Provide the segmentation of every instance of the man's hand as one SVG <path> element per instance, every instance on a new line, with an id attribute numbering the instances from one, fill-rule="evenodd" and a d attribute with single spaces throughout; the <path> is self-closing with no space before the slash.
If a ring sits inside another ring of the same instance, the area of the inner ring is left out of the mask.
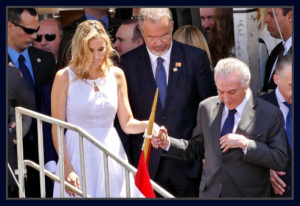
<path id="1" fill-rule="evenodd" d="M 270 170 L 270 179 L 272 186 L 273 189 L 275 194 L 282 195 L 285 191 L 286 184 L 285 184 L 279 176 L 283 176 L 287 174 L 286 173 L 281 171 L 275 171 L 271 169 Z"/>
<path id="2" fill-rule="evenodd" d="M 156 148 L 160 147 L 164 149 L 166 149 L 169 143 L 168 138 L 168 134 L 167 129 L 163 126 L 161 126 L 158 135 L 155 135 L 153 134 L 151 142 L 154 148 Z"/>
<path id="3" fill-rule="evenodd" d="M 220 147 L 222 150 L 222 152 L 225 152 L 232 148 L 241 148 L 243 151 L 246 148 L 249 142 L 249 138 L 248 140 L 245 136 L 237 134 L 230 133 L 225 135 L 220 138 Z"/>

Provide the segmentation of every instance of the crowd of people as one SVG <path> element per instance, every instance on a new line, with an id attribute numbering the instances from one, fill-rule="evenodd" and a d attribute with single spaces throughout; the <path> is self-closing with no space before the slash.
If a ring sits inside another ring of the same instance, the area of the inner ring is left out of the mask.
<path id="1" fill-rule="evenodd" d="M 84 8 L 84 15 L 65 26 L 57 19 L 39 19 L 36 8 L 8 8 L 8 14 L 8 98 L 9 102 L 8 137 L 9 163 L 14 170 L 17 166 L 16 160 L 14 107 L 21 106 L 79 126 L 92 135 L 119 157 L 137 167 L 155 91 L 159 87 L 159 93 L 148 169 L 150 178 L 176 197 L 182 198 L 259 197 L 292 197 L 292 160 L 293 156 L 292 119 L 293 91 L 292 72 L 293 63 L 292 48 L 293 9 L 289 8 L 270 8 L 260 9 L 261 16 L 269 33 L 269 37 L 259 38 L 262 44 L 267 46 L 268 38 L 281 39 L 280 43 L 269 51 L 263 71 L 261 97 L 253 94 L 250 87 L 251 73 L 248 65 L 235 57 L 233 15 L 233 8 L 198 8 L 201 26 L 179 24 L 180 11 L 176 9 L 162 8 L 151 8 L 117 9 L 112 15 L 107 8 Z M 87 183 L 87 194 L 93 197 L 105 197 L 105 187 L 102 152 L 90 143 L 84 140 L 85 160 Z M 65 180 L 76 188 L 81 188 L 82 178 L 80 166 L 79 138 L 77 133 L 66 129 L 64 136 L 64 158 Z M 54 125 L 43 123 L 45 169 L 59 176 L 57 129 Z M 23 119 L 24 158 L 38 162 L 37 135 L 36 121 L 29 119 Z M 121 167 L 109 159 L 110 184 L 111 197 L 126 197 L 125 174 Z M 26 197 L 40 197 L 39 173 L 28 167 L 25 185 Z M 60 197 L 60 184 L 46 177 L 46 197 Z M 18 188 L 11 178 L 8 183 L 8 197 L 18 197 Z M 144 197 L 133 184 L 131 190 L 131 197 Z M 68 198 L 76 196 L 71 190 L 66 190 Z"/>

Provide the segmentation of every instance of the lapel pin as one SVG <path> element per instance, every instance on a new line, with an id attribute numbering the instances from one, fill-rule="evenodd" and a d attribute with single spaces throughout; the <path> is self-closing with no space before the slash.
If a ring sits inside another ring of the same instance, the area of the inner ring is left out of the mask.
<path id="1" fill-rule="evenodd" d="M 175 65 L 177 67 L 181 67 L 181 62 L 176 62 Z"/>
<path id="2" fill-rule="evenodd" d="M 40 63 L 41 63 L 41 59 L 39 58 L 37 58 L 37 62 Z"/>
<path id="3" fill-rule="evenodd" d="M 173 69 L 174 72 L 177 72 L 178 70 L 175 66 Z"/>

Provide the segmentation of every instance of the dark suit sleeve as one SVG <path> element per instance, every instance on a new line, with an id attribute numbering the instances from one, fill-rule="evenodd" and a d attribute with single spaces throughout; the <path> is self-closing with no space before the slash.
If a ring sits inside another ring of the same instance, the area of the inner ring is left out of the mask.
<path id="1" fill-rule="evenodd" d="M 209 60 L 207 55 L 205 51 L 203 51 L 198 59 L 197 71 L 196 72 L 197 83 L 200 99 L 201 97 L 201 101 L 209 97 L 214 96 L 217 94 L 212 71 L 211 72 Z"/>
<path id="2" fill-rule="evenodd" d="M 179 159 L 188 160 L 202 160 L 204 157 L 204 147 L 203 136 L 201 126 L 201 106 L 200 106 L 198 111 L 197 118 L 197 124 L 193 131 L 193 134 L 192 139 L 188 140 L 174 138 L 170 137 L 170 146 L 169 151 L 164 155 L 175 158 Z"/>
<path id="3" fill-rule="evenodd" d="M 266 143 L 258 140 L 263 137 L 256 137 L 259 139 L 253 139 L 249 142 L 246 155 L 244 156 L 244 160 L 248 162 L 278 171 L 283 171 L 286 166 L 288 162 L 288 158 L 286 146 L 286 141 L 283 116 L 279 110 L 277 110 L 272 113 L 270 120 L 272 126 L 270 127 L 268 136 L 266 138 Z"/>
<path id="4" fill-rule="evenodd" d="M 17 69 L 9 68 L 8 88 L 8 93 L 9 97 L 13 97 L 13 105 L 11 106 L 21 106 L 31 110 L 34 110 L 36 107 L 34 93 L 30 87 L 27 83 L 21 76 L 21 74 Z"/>
<path id="5" fill-rule="evenodd" d="M 21 76 L 21 75 L 20 71 L 15 68 L 9 67 L 8 70 L 8 103 L 9 108 L 13 108 L 19 106 L 32 110 L 36 110 L 36 103 L 34 93 L 31 88 L 27 83 Z M 29 130 L 31 123 L 31 118 L 27 116 L 23 116 L 22 126 L 23 130 L 23 135 L 25 135 Z M 13 115 L 9 122 L 15 121 L 14 116 Z M 15 130 L 11 132 L 15 133 Z M 13 113 L 14 115 L 14 110 Z"/>

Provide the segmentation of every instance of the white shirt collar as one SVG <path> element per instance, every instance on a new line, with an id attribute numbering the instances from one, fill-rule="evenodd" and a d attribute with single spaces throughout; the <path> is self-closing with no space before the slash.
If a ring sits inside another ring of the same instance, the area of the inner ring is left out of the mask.
<path id="1" fill-rule="evenodd" d="M 285 101 L 285 100 L 283 96 L 280 92 L 278 88 L 279 87 L 276 87 L 275 92 L 277 100 L 278 103 L 281 104 L 279 103 L 284 103 Z"/>
<path id="2" fill-rule="evenodd" d="M 146 44 L 146 46 L 147 50 L 150 57 L 150 60 L 152 65 L 156 65 L 157 63 L 157 58 L 160 56 L 157 56 L 150 51 L 147 46 Z M 162 55 L 160 57 L 164 59 L 164 61 L 169 62 L 170 62 L 170 58 L 172 46 L 172 42 L 171 45 L 168 51 Z"/>
<path id="3" fill-rule="evenodd" d="M 172 47 L 173 42 L 171 42 L 171 45 L 168 51 L 162 55 L 160 57 L 164 59 L 164 60 L 163 64 L 166 72 L 167 82 L 168 85 L 169 69 L 170 63 L 170 59 Z M 152 69 L 153 75 L 155 77 L 156 70 L 157 64 L 157 58 L 160 56 L 157 56 L 150 52 L 150 51 L 147 46 L 146 44 L 146 47 L 149 55 Z"/>
<path id="4" fill-rule="evenodd" d="M 284 43 L 284 49 L 285 47 L 284 53 L 288 52 L 288 51 L 292 45 L 292 36 L 285 42 Z"/>

